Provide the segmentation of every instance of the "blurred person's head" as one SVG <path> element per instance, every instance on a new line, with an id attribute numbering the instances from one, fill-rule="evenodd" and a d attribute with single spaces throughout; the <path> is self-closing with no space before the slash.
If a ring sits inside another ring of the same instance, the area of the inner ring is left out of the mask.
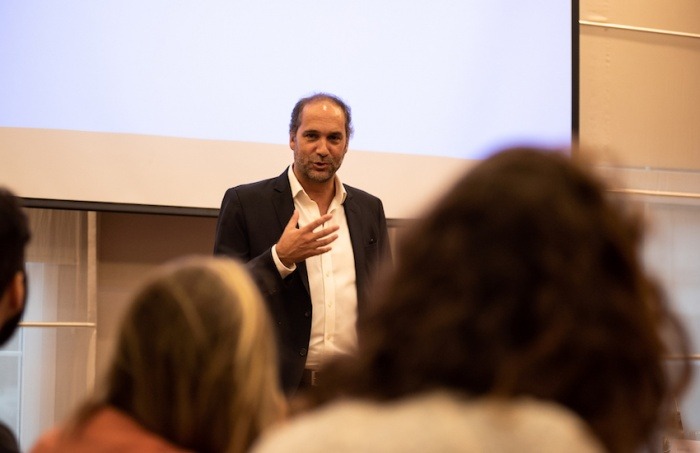
<path id="1" fill-rule="evenodd" d="M 118 340 L 104 389 L 97 397 L 97 404 L 87 408 L 79 418 L 85 420 L 94 409 L 105 404 L 116 407 L 130 415 L 146 429 L 184 448 L 199 452 L 244 452 L 262 430 L 279 419 L 283 409 L 283 398 L 279 389 L 274 334 L 257 288 L 242 265 L 227 258 L 195 257 L 176 261 L 162 268 L 136 295 L 122 322 Z"/>
<path id="2" fill-rule="evenodd" d="M 8 189 L 0 188 L 0 326 L 0 346 L 9 339 L 16 329 L 23 315 L 26 299 L 25 248 L 30 238 L 30 232 L 27 218 L 17 199 Z"/>
<path id="3" fill-rule="evenodd" d="M 476 165 L 401 237 L 396 252 L 396 266 L 381 283 L 373 310 L 359 325 L 360 349 L 357 362 L 329 371 L 344 392 L 385 401 L 439 388 L 454 389 L 472 397 L 487 396 L 506 397 L 529 396 L 562 404 L 584 419 L 610 451 L 630 451 L 646 441 L 660 424 L 666 403 L 687 381 L 689 369 L 685 361 L 683 378 L 673 379 L 665 369 L 664 358 L 669 351 L 661 336 L 671 332 L 681 353 L 687 348 L 684 332 L 668 307 L 661 290 L 644 268 L 640 254 L 641 221 L 628 209 L 609 197 L 603 184 L 593 174 L 561 153 L 537 149 L 507 149 Z"/>

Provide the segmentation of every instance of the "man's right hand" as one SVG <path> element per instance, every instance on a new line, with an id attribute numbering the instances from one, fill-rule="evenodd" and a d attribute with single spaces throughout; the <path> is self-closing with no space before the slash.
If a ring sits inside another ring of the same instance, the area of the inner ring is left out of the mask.
<path id="1" fill-rule="evenodd" d="M 333 225 L 314 232 L 315 229 L 332 219 L 332 214 L 326 214 L 300 228 L 297 227 L 299 216 L 299 212 L 295 210 L 276 245 L 276 251 L 280 260 L 285 266 L 289 267 L 310 257 L 322 254 L 331 250 L 330 244 L 337 239 L 338 235 L 334 233 L 339 229 L 339 225 Z"/>

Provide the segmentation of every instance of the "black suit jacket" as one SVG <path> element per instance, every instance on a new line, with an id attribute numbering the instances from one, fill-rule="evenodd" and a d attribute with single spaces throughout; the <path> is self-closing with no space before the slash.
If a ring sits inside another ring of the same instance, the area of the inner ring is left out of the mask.
<path id="1" fill-rule="evenodd" d="M 310 337 L 312 308 L 306 267 L 305 263 L 297 263 L 297 269 L 285 279 L 281 278 L 272 258 L 271 247 L 277 242 L 294 211 L 294 203 L 286 169 L 279 177 L 243 185 L 228 189 L 224 195 L 218 220 L 215 240 L 214 253 L 230 256 L 246 262 L 266 301 L 276 329 L 280 359 L 280 374 L 283 388 L 287 394 L 293 393 L 298 387 L 303 372 Z M 369 284 L 381 260 L 389 256 L 389 246 L 385 215 L 381 200 L 361 190 L 345 185 L 347 193 L 344 207 L 354 254 L 358 303 L 358 315 L 365 309 Z"/>

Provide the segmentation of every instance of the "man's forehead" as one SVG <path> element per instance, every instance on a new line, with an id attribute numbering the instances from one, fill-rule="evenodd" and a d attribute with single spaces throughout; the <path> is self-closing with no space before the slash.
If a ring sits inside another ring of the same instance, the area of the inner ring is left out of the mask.
<path id="1" fill-rule="evenodd" d="M 344 128 L 345 117 L 343 109 L 332 101 L 325 99 L 314 101 L 304 106 L 301 116 L 301 122 L 319 120 L 326 121 L 330 120 L 332 121 L 337 119 L 342 122 Z"/>

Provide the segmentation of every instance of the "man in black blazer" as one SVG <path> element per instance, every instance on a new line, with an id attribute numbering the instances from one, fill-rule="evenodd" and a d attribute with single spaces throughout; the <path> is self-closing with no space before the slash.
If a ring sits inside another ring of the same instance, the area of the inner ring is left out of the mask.
<path id="1" fill-rule="evenodd" d="M 290 146 L 294 154 L 294 163 L 278 177 L 228 189 L 223 199 L 217 225 L 214 252 L 240 259 L 247 263 L 265 298 L 277 330 L 282 387 L 289 396 L 301 386 L 313 385 L 323 364 L 333 355 L 354 353 L 357 341 L 355 327 L 358 312 L 365 308 L 368 288 L 380 261 L 389 256 L 388 232 L 382 203 L 378 198 L 358 189 L 342 184 L 336 174 L 347 151 L 352 129 L 350 108 L 336 96 L 322 93 L 299 100 L 293 110 L 290 123 Z"/>

